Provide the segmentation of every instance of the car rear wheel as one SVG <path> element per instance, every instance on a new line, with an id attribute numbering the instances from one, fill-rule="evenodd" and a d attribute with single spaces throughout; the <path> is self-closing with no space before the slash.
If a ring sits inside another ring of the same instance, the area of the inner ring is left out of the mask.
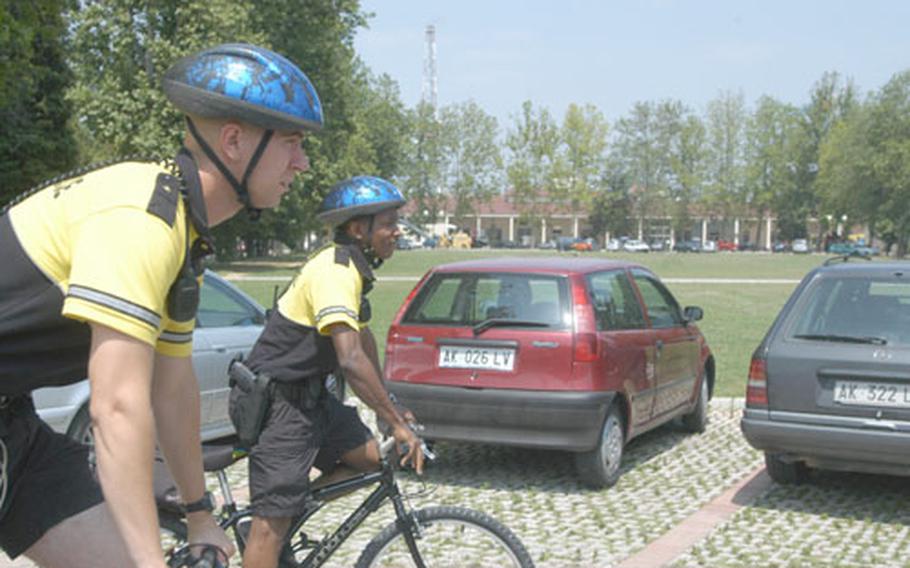
<path id="1" fill-rule="evenodd" d="M 701 433 L 705 431 L 708 419 L 709 384 L 704 373 L 703 373 L 696 403 L 692 411 L 682 417 L 682 422 L 685 429 L 693 433 Z"/>
<path id="2" fill-rule="evenodd" d="M 766 469 L 771 479 L 780 484 L 799 484 L 807 480 L 808 474 L 808 469 L 804 462 L 798 461 L 785 461 L 780 458 L 779 455 L 766 452 L 765 459 Z"/>
<path id="3" fill-rule="evenodd" d="M 609 409 L 604 423 L 597 447 L 590 451 L 576 454 L 575 459 L 577 472 L 582 482 L 594 488 L 605 488 L 613 486 L 618 480 L 620 476 L 620 468 L 624 446 L 624 420 L 617 404 L 613 404 Z"/>
<path id="4" fill-rule="evenodd" d="M 91 419 L 89 411 L 88 403 L 85 403 L 76 414 L 71 423 L 67 431 L 67 435 L 71 438 L 87 446 L 88 448 L 88 459 L 90 468 L 94 471 L 96 467 L 96 460 L 94 448 L 94 442 L 91 424 Z"/>

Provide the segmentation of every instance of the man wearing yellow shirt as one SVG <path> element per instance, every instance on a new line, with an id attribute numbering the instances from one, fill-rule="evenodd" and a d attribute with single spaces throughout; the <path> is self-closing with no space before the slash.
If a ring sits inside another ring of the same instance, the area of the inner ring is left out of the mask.
<path id="1" fill-rule="evenodd" d="M 319 218 L 335 229 L 333 242 L 310 257 L 271 312 L 265 329 L 245 364 L 255 372 L 270 377 L 268 408 L 258 440 L 250 450 L 250 497 L 254 516 L 243 562 L 246 568 L 274 568 L 277 564 L 282 541 L 293 517 L 304 511 L 310 468 L 315 465 L 322 473 L 321 483 L 337 480 L 357 471 L 377 470 L 380 458 L 378 445 L 353 408 L 346 406 L 327 393 L 324 385 L 327 375 L 338 368 L 359 398 L 389 426 L 396 441 L 409 447 L 402 461 L 410 461 L 420 474 L 423 461 L 419 440 L 405 422 L 414 420 L 410 413 L 394 406 L 382 382 L 376 343 L 368 325 L 372 314 L 367 296 L 375 279 L 373 270 L 393 254 L 401 233 L 398 227 L 398 209 L 406 202 L 399 190 L 385 179 L 362 175 L 336 185 L 321 204 Z M 242 393 L 240 387 L 233 387 L 231 405 L 235 408 Z"/>
<path id="2" fill-rule="evenodd" d="M 252 213 L 277 205 L 297 173 L 309 168 L 301 143 L 304 133 L 322 127 L 322 108 L 311 82 L 294 64 L 272 51 L 244 44 L 224 44 L 179 60 L 165 75 L 162 85 L 169 100 L 187 116 L 188 133 L 177 159 L 163 163 L 126 161 L 70 175 L 26 196 L 0 214 L 0 506 L 0 546 L 12 557 L 23 554 L 45 567 L 164 567 L 152 489 L 152 461 L 157 438 L 186 507 L 190 541 L 212 544 L 231 554 L 232 546 L 207 509 L 199 435 L 199 394 L 190 359 L 202 257 L 212 251 L 209 229 L 245 208 Z M 93 390 L 90 404 L 100 489 L 90 473 L 84 447 L 53 431 L 36 416 L 29 393 L 35 388 L 76 382 L 88 375 Z"/>

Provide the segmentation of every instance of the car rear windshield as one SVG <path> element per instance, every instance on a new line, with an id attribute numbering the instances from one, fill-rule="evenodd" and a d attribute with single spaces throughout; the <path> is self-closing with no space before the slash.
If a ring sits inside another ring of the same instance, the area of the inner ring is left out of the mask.
<path id="1" fill-rule="evenodd" d="M 566 277 L 531 274 L 498 273 L 437 273 L 425 284 L 405 313 L 402 324 L 431 324 L 461 326 L 473 326 L 488 320 L 510 320 L 541 323 L 549 327 L 566 327 L 571 323 L 569 295 Z"/>
<path id="2" fill-rule="evenodd" d="M 892 277 L 824 277 L 819 279 L 806 290 L 803 300 L 796 304 L 794 310 L 796 314 L 790 329 L 790 337 L 813 340 L 895 345 L 910 345 L 910 280 L 893 275 Z"/>

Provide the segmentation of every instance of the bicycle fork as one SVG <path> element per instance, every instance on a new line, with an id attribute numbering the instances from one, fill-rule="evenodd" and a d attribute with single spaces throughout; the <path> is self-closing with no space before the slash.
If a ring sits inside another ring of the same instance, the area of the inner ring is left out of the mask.
<path id="1" fill-rule="evenodd" d="M 399 527 L 404 537 L 409 550 L 417 568 L 427 568 L 423 560 L 417 545 L 417 540 L 423 538 L 423 530 L 414 513 L 408 511 L 403 502 L 403 497 L 397 490 L 397 485 L 395 491 L 390 497 L 396 512 L 396 523 Z"/>

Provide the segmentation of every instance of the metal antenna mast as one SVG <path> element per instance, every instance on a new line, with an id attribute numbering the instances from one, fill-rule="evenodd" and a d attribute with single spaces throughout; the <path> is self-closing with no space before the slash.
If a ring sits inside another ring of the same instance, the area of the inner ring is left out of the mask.
<path id="1" fill-rule="evenodd" d="M 437 80 L 436 57 L 435 25 L 427 25 L 425 32 L 425 45 L 426 49 L 423 72 L 422 101 L 427 104 L 431 105 L 434 115 L 437 116 Z"/>

